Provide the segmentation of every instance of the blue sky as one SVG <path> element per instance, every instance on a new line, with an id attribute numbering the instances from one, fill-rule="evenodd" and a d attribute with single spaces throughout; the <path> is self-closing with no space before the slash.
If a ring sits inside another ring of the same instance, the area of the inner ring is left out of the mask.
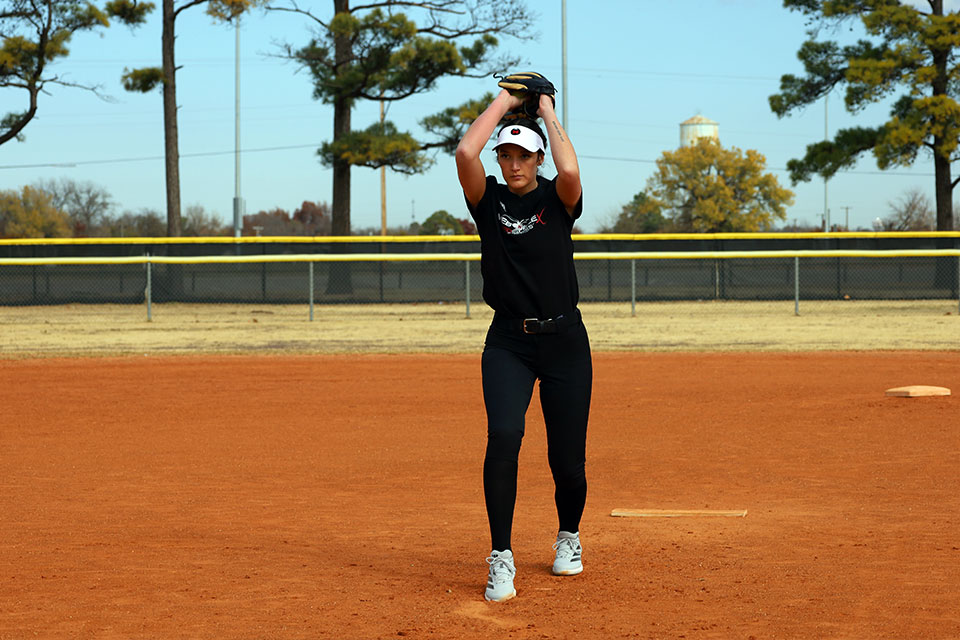
<path id="1" fill-rule="evenodd" d="M 718 121 L 721 145 L 761 151 L 766 156 L 768 169 L 797 194 L 787 221 L 816 224 L 824 211 L 825 191 L 822 180 L 791 186 L 785 169 L 788 159 L 802 156 L 806 145 L 851 124 L 876 125 L 887 117 L 889 105 L 875 105 L 854 116 L 845 112 L 840 94 L 781 120 L 769 110 L 767 96 L 777 92 L 782 73 L 803 73 L 795 54 L 806 35 L 803 16 L 783 9 L 779 0 L 700 0 L 684 3 L 661 0 L 567 0 L 568 87 L 561 86 L 561 0 L 528 0 L 540 17 L 537 41 L 502 40 L 503 48 L 527 58 L 522 68 L 545 73 L 567 96 L 569 134 L 579 154 L 584 191 L 583 231 L 595 231 L 646 185 L 657 157 L 679 145 L 679 123 L 696 114 Z M 109 102 L 81 90 L 52 86 L 40 99 L 38 115 L 25 130 L 26 141 L 0 145 L 0 189 L 10 189 L 53 177 L 92 182 L 110 192 L 118 211 L 150 208 L 165 212 L 161 97 L 159 92 L 143 95 L 124 92 L 119 81 L 125 68 L 160 64 L 160 25 L 157 11 L 136 32 L 117 25 L 99 35 L 85 34 L 73 40 L 70 56 L 53 69 L 72 82 L 100 85 Z M 278 42 L 305 44 L 309 38 L 308 23 L 294 15 L 256 13 L 245 19 L 240 32 L 241 190 L 247 213 L 279 207 L 292 211 L 304 200 L 331 201 L 331 173 L 316 160 L 315 147 L 332 137 L 332 109 L 313 99 L 310 75 L 278 57 Z M 234 191 L 235 34 L 233 28 L 213 23 L 199 7 L 186 11 L 178 21 L 177 57 L 182 199 L 184 207 L 197 204 L 231 222 Z M 870 156 L 853 169 L 834 177 L 825 189 L 832 222 L 862 228 L 889 213 L 889 203 L 916 186 L 933 196 L 932 160 L 924 156 L 913 166 L 880 173 Z M 467 217 L 451 156 L 440 156 L 428 174 L 410 177 L 387 172 L 388 225 L 405 225 L 443 208 L 459 217 Z M 418 136 L 418 119 L 496 88 L 494 79 L 444 79 L 434 92 L 390 105 L 387 118 Z M 353 228 L 380 228 L 380 172 L 363 168 L 353 170 L 352 215 Z M 369 102 L 354 109 L 353 128 L 364 128 L 379 118 L 378 104 Z M 0 93 L 0 111 L 22 110 L 22 95 L 10 90 Z M 489 173 L 496 169 L 492 155 L 484 161 Z M 948 9 L 957 11 L 960 0 L 947 0 Z M 312 3 L 327 12 L 330 1 Z"/>

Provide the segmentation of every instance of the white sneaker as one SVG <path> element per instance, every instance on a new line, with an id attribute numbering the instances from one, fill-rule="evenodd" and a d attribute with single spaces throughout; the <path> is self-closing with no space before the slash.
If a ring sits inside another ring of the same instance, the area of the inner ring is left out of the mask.
<path id="1" fill-rule="evenodd" d="M 556 552 L 555 558 L 552 569 L 553 574 L 558 575 L 575 575 L 581 573 L 583 569 L 581 558 L 582 548 L 579 539 L 579 533 L 572 533 L 564 531 L 560 531 L 557 536 L 557 540 L 553 547 Z"/>
<path id="2" fill-rule="evenodd" d="M 516 572 L 512 550 L 498 551 L 494 550 L 486 560 L 490 566 L 488 580 L 485 592 L 485 600 L 495 602 L 503 602 L 516 596 L 516 591 L 514 587 L 514 577 Z"/>

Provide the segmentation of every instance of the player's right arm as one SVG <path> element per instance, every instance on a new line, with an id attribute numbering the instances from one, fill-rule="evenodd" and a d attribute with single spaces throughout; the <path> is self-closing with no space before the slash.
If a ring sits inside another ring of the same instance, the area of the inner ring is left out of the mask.
<path id="1" fill-rule="evenodd" d="M 459 180 L 467 200 L 472 206 L 476 206 L 484 195 L 486 184 L 486 175 L 480 157 L 482 150 L 496 129 L 500 121 L 507 112 L 519 106 L 521 101 L 503 89 L 485 110 L 471 125 L 458 145 L 455 156 Z"/>

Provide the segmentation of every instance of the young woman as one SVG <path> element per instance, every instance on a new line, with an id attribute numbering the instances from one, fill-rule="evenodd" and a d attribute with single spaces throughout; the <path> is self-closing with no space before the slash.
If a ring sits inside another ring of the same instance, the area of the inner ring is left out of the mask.
<path id="1" fill-rule="evenodd" d="M 483 468 L 484 492 L 492 542 L 485 599 L 499 602 L 515 597 L 515 563 L 510 541 L 516 496 L 518 456 L 524 431 L 524 418 L 536 380 L 540 379 L 540 398 L 548 442 L 548 459 L 555 484 L 555 500 L 559 523 L 552 573 L 559 575 L 575 575 L 582 571 L 579 525 L 586 499 L 585 457 L 586 432 L 592 385 L 592 363 L 588 337 L 577 306 L 579 293 L 573 259 L 572 228 L 583 209 L 579 168 L 574 149 L 557 118 L 551 97 L 540 95 L 538 113 L 546 127 L 547 137 L 533 120 L 512 120 L 499 129 L 494 149 L 504 184 L 485 172 L 479 155 L 505 115 L 521 106 L 520 99 L 503 90 L 464 134 L 456 153 L 458 174 L 469 210 L 480 234 L 484 301 L 496 311 L 487 334 L 481 361 L 483 394 L 487 415 L 487 444 Z M 548 139 L 557 176 L 551 180 L 538 175 Z"/>

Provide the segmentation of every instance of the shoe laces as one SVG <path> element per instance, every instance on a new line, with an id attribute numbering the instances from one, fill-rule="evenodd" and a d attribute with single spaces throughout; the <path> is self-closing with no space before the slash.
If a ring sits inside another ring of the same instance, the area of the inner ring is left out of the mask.
<path id="1" fill-rule="evenodd" d="M 579 546 L 579 540 L 576 536 L 572 538 L 559 538 L 553 545 L 553 549 L 557 552 L 557 556 L 563 558 L 569 558 L 575 555 Z"/>
<path id="2" fill-rule="evenodd" d="M 489 556 L 486 560 L 490 567 L 490 574 L 495 583 L 503 583 L 512 580 L 515 572 L 514 566 L 506 558 L 498 556 Z"/>

